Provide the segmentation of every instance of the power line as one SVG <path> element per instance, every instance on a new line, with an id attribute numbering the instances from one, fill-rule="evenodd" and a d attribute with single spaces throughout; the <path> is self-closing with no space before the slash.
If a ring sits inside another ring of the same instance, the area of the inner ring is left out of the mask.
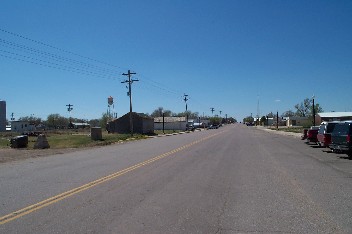
<path id="1" fill-rule="evenodd" d="M 1 43 L 24 50 L 30 51 L 36 54 L 43 56 L 50 57 L 56 60 L 76 63 L 82 66 L 91 68 L 96 69 L 104 73 L 103 75 L 99 74 L 100 77 L 103 76 L 105 77 L 108 73 L 108 76 L 115 74 L 116 70 L 105 69 L 89 64 L 78 61 L 73 59 L 67 58 L 50 53 L 46 52 L 26 46 L 4 40 L 5 39 L 0 39 Z M 96 62 L 109 66 L 116 68 L 121 68 L 121 67 L 107 63 L 102 61 L 78 54 L 77 53 L 62 49 L 44 42 L 27 37 L 17 33 L 11 32 L 0 27 L 0 31 L 19 38 L 35 43 L 39 45 L 54 49 L 61 52 L 67 53 L 73 55 Z M 53 68 L 67 71 L 78 70 L 82 72 L 72 71 L 78 73 L 83 74 L 88 73 L 91 75 L 97 74 L 98 72 L 89 72 L 85 70 L 84 73 L 82 73 L 84 69 L 70 68 L 69 69 L 65 66 L 60 68 L 56 66 L 61 66 L 61 65 L 55 63 L 42 60 L 43 59 L 32 58 L 30 59 L 41 60 L 41 63 L 35 62 L 27 61 L 23 59 L 19 59 L 4 55 L 1 56 L 21 61 Z M 148 78 L 143 75 L 145 79 L 144 81 L 148 82 L 149 79 L 150 85 L 163 91 L 177 95 L 183 92 L 177 92 L 162 84 L 154 81 Z M 43 62 L 51 64 L 55 66 L 47 65 L 43 64 Z M 24 56 L 23 54 L 19 56 Z"/>
<path id="2" fill-rule="evenodd" d="M 77 56 L 83 58 L 93 61 L 110 66 L 117 68 L 121 68 L 120 67 L 95 59 L 72 52 L 67 50 L 61 49 L 57 47 L 47 44 L 37 40 L 32 39 L 22 35 L 8 31 L 4 29 L 0 28 L 0 32 L 1 31 L 8 34 L 33 42 L 50 48 L 63 52 Z"/>
<path id="3" fill-rule="evenodd" d="M 80 65 L 80 66 L 98 70 L 98 71 L 111 74 L 115 74 L 116 72 L 115 70 L 102 68 L 98 66 L 82 62 L 74 59 L 68 58 L 51 53 L 36 49 L 27 46 L 12 42 L 2 39 L 0 39 L 0 43 L 5 44 L 5 47 L 20 50 L 32 54 L 34 54 L 52 59 L 57 61 L 70 62 Z"/>
<path id="4" fill-rule="evenodd" d="M 121 67 L 111 64 L 92 58 L 85 56 L 63 49 L 57 47 L 44 42 L 27 37 L 20 34 L 11 32 L 0 27 L 0 32 L 8 34 L 45 47 L 53 49 L 57 51 L 69 54 L 105 65 L 114 68 L 114 71 L 109 68 L 104 68 L 74 59 L 48 52 L 39 49 L 2 39 L 0 39 L 0 43 L 8 48 L 15 50 L 19 50 L 25 53 L 37 56 L 39 56 L 35 58 L 32 56 L 25 55 L 7 51 L 1 51 L 4 52 L 0 56 L 14 60 L 20 61 L 65 71 L 77 73 L 79 74 L 108 79 L 121 79 L 115 76 L 116 68 L 122 69 Z M 168 94 L 179 96 L 182 92 L 173 90 L 165 85 L 148 78 L 142 74 L 142 84 L 148 85 Z M 44 57 L 46 59 L 41 59 L 40 57 Z"/>
<path id="5" fill-rule="evenodd" d="M 66 66 L 62 66 L 62 65 L 46 61 L 38 59 L 32 58 L 28 56 L 21 55 L 5 51 L 2 51 L 16 56 L 24 57 L 25 59 L 0 54 L 0 56 L 7 58 L 8 58 L 19 61 L 30 63 L 38 65 L 61 70 L 73 72 L 80 74 L 96 77 L 99 77 L 109 79 L 116 79 L 116 77 L 108 76 L 104 75 L 100 75 L 96 73 L 87 71 L 80 69 L 75 68 Z M 31 60 L 35 60 L 39 62 L 31 61 L 30 60 Z M 25 60 L 27 59 L 31 59 L 29 60 Z"/>

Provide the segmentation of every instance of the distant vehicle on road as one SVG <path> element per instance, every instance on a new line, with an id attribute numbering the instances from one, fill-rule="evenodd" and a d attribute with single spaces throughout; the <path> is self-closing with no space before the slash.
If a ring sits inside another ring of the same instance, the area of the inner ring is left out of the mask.
<path id="1" fill-rule="evenodd" d="M 345 123 L 340 123 L 336 125 L 332 133 L 331 134 L 331 143 L 329 146 L 332 150 L 334 152 L 341 153 L 345 153 L 350 157 L 348 158 L 352 159 L 352 141 L 351 137 L 352 133 L 352 122 L 343 122 Z"/>

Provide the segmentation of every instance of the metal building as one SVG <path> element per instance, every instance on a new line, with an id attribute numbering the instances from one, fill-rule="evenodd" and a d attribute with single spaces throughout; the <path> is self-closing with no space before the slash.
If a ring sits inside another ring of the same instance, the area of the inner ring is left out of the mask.
<path id="1" fill-rule="evenodd" d="M 2 100 L 0 100 L 0 132 L 5 132 L 6 130 L 6 102 Z"/>

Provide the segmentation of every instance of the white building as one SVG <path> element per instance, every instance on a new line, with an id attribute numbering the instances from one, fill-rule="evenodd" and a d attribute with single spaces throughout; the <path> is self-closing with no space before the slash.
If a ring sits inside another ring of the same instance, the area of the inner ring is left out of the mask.
<path id="1" fill-rule="evenodd" d="M 328 122 L 335 121 L 339 121 L 352 120 L 352 112 L 325 112 L 323 113 L 318 113 L 316 116 L 316 123 L 319 124 L 324 121 Z"/>
<path id="2" fill-rule="evenodd" d="M 36 130 L 35 125 L 31 124 L 27 121 L 12 121 L 11 124 L 11 131 L 13 132 L 24 133 L 31 132 Z"/>

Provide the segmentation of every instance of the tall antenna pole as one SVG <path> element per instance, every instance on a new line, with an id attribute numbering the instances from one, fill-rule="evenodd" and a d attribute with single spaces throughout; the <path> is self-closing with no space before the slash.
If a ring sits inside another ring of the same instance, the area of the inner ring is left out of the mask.
<path id="1" fill-rule="evenodd" d="M 126 80 L 120 83 L 128 83 L 128 90 L 129 88 L 128 94 L 130 102 L 130 131 L 132 137 L 133 135 L 133 128 L 132 111 L 132 97 L 131 84 L 135 81 L 140 81 L 137 79 L 133 80 L 132 78 L 131 80 L 131 75 L 137 74 L 135 73 L 130 72 L 130 70 L 128 70 L 128 74 L 124 73 L 121 75 L 128 76 L 128 80 Z"/>

